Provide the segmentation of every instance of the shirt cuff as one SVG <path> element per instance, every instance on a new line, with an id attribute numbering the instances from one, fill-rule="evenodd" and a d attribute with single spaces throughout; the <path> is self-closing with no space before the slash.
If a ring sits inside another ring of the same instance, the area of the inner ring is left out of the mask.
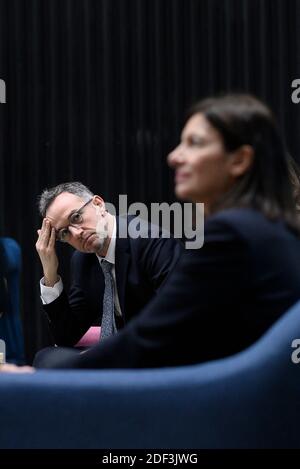
<path id="1" fill-rule="evenodd" d="M 51 303 L 58 298 L 61 294 L 63 290 L 63 283 L 60 277 L 58 281 L 53 287 L 49 287 L 44 285 L 44 276 L 40 281 L 41 300 L 42 300 L 43 305 Z"/>

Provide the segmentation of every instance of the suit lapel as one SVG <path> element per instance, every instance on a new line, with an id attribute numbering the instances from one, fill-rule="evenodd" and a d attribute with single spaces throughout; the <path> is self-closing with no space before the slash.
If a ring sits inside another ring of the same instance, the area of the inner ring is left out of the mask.
<path id="1" fill-rule="evenodd" d="M 115 268 L 117 289 L 119 298 L 120 305 L 123 317 L 124 319 L 126 314 L 125 307 L 125 303 L 127 280 L 127 275 L 130 257 L 129 252 L 129 243 L 128 238 L 119 238 L 120 227 L 127 230 L 128 223 L 127 218 L 116 217 L 117 229 L 116 239 L 115 260 Z"/>

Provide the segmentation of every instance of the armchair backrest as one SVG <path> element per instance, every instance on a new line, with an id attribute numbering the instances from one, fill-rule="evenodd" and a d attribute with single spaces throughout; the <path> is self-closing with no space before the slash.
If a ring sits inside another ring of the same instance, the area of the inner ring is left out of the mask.
<path id="1" fill-rule="evenodd" d="M 295 339 L 300 338 L 300 301 L 285 314 L 251 347 L 231 357 L 197 365 L 158 369 L 138 370 L 42 370 L 29 375 L 11 374 L 0 374 L 0 406 L 1 424 L 6 431 L 0 432 L 0 448 L 145 448 L 296 448 L 300 448 L 299 428 L 300 402 L 300 365 L 292 360 L 293 349 L 292 344 Z"/>

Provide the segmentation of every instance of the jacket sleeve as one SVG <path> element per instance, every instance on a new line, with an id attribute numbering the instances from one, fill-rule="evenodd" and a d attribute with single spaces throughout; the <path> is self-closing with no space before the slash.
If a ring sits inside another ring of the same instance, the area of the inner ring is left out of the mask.
<path id="1" fill-rule="evenodd" d="M 71 284 L 69 297 L 64 289 L 59 297 L 49 304 L 42 306 L 47 315 L 51 331 L 56 345 L 63 346 L 74 346 L 86 332 L 95 319 L 93 310 L 88 303 L 85 293 L 81 286 L 80 277 L 81 265 L 82 259 L 75 251 L 71 259 Z"/>
<path id="2" fill-rule="evenodd" d="M 154 292 L 158 292 L 170 274 L 172 272 L 184 250 L 181 242 L 171 237 L 167 238 L 160 237 L 146 240 L 141 240 L 140 257 L 140 262 L 143 267 L 144 274 L 148 281 L 152 286 Z"/>

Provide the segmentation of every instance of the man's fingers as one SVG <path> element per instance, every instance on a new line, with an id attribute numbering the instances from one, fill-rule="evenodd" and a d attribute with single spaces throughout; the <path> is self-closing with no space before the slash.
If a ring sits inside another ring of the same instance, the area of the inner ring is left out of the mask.
<path id="1" fill-rule="evenodd" d="M 37 230 L 38 236 L 38 238 L 36 244 L 36 248 L 40 256 L 48 255 L 53 253 L 54 248 L 55 244 L 55 230 L 54 228 L 54 233 L 52 237 L 52 230 L 50 221 L 45 218 L 43 220 L 41 229 Z"/>
<path id="2" fill-rule="evenodd" d="M 56 228 L 52 227 L 49 241 L 49 247 L 53 248 L 55 247 L 56 235 L 55 229 Z"/>
<path id="3" fill-rule="evenodd" d="M 40 238 L 41 232 L 42 234 L 44 227 L 45 229 L 45 219 L 43 219 L 42 225 L 40 229 L 37 230 L 37 233 Z"/>
<path id="4" fill-rule="evenodd" d="M 43 242 L 47 245 L 48 245 L 51 232 L 51 227 L 50 222 L 46 219 L 44 219 L 43 222 L 42 227 L 39 234 L 39 240 Z"/>

